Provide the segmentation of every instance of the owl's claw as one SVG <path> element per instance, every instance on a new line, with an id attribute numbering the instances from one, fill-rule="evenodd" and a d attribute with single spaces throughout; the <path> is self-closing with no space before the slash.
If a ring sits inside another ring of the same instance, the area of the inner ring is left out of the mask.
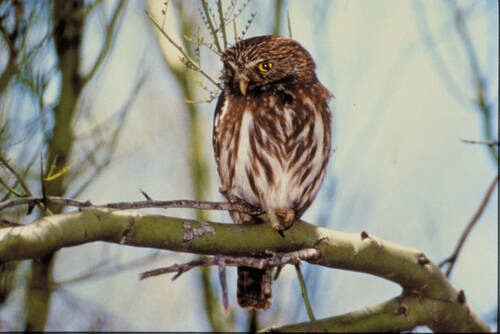
<path id="1" fill-rule="evenodd" d="M 285 237 L 283 232 L 289 229 L 293 224 L 295 220 L 295 214 L 294 210 L 290 209 L 270 209 L 267 213 L 270 220 L 272 226 L 283 238 Z"/>

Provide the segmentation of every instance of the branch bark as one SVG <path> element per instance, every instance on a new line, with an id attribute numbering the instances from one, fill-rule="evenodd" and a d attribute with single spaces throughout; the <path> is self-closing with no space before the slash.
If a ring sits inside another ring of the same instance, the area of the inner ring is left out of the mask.
<path id="1" fill-rule="evenodd" d="M 44 217 L 27 226 L 0 228 L 0 262 L 30 258 L 37 258 L 61 248 L 97 241 L 105 241 L 139 247 L 147 247 L 200 254 L 263 257 L 270 251 L 279 252 L 289 252 L 306 248 L 316 248 L 321 254 L 320 258 L 308 262 L 328 267 L 368 273 L 390 280 L 402 286 L 403 295 L 377 306 L 338 317 L 317 320 L 304 324 L 291 325 L 278 329 L 285 331 L 309 327 L 311 331 L 323 328 L 336 328 L 340 330 L 351 330 L 356 323 L 345 319 L 359 319 L 365 327 L 359 329 L 368 330 L 393 329 L 397 330 L 410 329 L 418 325 L 426 325 L 436 331 L 489 331 L 488 327 L 472 310 L 465 300 L 463 291 L 458 292 L 436 266 L 422 252 L 371 236 L 366 233 L 354 234 L 330 230 L 299 221 L 281 237 L 268 224 L 240 225 L 203 222 L 164 216 L 89 208 L 79 212 Z M 394 311 L 403 319 L 392 325 Z M 324 327 L 320 326 L 345 326 L 341 327 Z"/>

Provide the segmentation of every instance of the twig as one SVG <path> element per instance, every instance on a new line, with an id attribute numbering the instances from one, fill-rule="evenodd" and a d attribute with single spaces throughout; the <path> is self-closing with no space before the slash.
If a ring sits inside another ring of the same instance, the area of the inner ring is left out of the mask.
<path id="1" fill-rule="evenodd" d="M 498 141 L 484 141 L 472 140 L 468 140 L 462 139 L 462 142 L 470 144 L 480 144 L 490 146 L 488 147 L 499 146 L 500 144 L 500 142 Z"/>
<path id="2" fill-rule="evenodd" d="M 476 89 L 476 103 L 482 114 L 483 118 L 483 124 L 486 140 L 491 141 L 492 139 L 492 126 L 491 119 L 492 109 L 490 105 L 486 103 L 486 97 L 487 89 L 483 74 L 482 74 L 479 63 L 477 52 L 470 35 L 467 31 L 466 24 L 463 11 L 460 8 L 456 1 L 450 1 L 449 4 L 454 11 L 455 19 L 455 24 L 458 34 L 462 41 L 466 54 L 468 58 Z M 494 160 L 498 163 L 498 154 L 493 145 L 488 145 L 488 149 Z"/>
<path id="3" fill-rule="evenodd" d="M 311 305 L 309 299 L 307 292 L 307 290 L 303 277 L 299 264 L 295 264 L 295 269 L 298 277 L 302 295 L 306 308 L 309 317 L 311 321 L 314 321 L 315 319 Z"/>
<path id="4" fill-rule="evenodd" d="M 201 68 L 199 64 L 194 61 L 178 44 L 174 42 L 174 41 L 166 32 L 155 20 L 149 12 L 146 12 L 146 13 L 150 19 L 157 28 L 177 50 L 181 53 L 185 60 L 193 66 L 193 68 L 204 76 L 213 84 L 222 91 L 222 86 L 217 82 Z"/>
<path id="5" fill-rule="evenodd" d="M 224 49 L 228 48 L 227 47 L 227 39 L 225 27 L 225 21 L 223 13 L 222 2 L 222 0 L 218 0 L 217 6 L 218 4 L 218 9 L 220 24 L 220 28 L 222 32 L 223 41 L 224 45 Z"/>
<path id="6" fill-rule="evenodd" d="M 465 241 L 470 233 L 472 229 L 481 216 L 492 194 L 499 179 L 498 173 L 497 175 L 489 187 L 479 207 L 476 211 L 460 237 L 459 241 L 453 254 L 438 264 L 440 268 L 449 263 L 449 266 L 446 272 L 446 277 L 450 278 L 449 277 L 454 266 Z"/>
<path id="7" fill-rule="evenodd" d="M 24 190 L 25 192 L 25 196 L 31 196 L 32 194 L 25 182 L 23 178 L 14 168 L 9 162 L 3 155 L 0 151 L 0 161 L 16 178 L 19 182 L 21 186 Z"/>
<path id="8" fill-rule="evenodd" d="M 9 186 L 8 183 L 1 178 L 0 179 L 0 184 L 6 189 L 8 194 L 12 194 L 17 197 L 22 197 L 25 195 L 16 191 L 15 188 L 16 185 L 15 185 L 12 187 Z M 17 182 L 16 183 L 17 185 Z"/>
<path id="9" fill-rule="evenodd" d="M 307 248 L 301 250 L 285 253 L 274 253 L 271 257 L 267 258 L 243 257 L 223 256 L 225 266 L 243 266 L 261 269 L 282 266 L 286 264 L 297 264 L 302 260 L 309 260 L 318 259 L 320 256 L 320 251 L 315 248 Z M 177 273 L 172 279 L 172 281 L 178 278 L 183 273 L 195 267 L 202 266 L 219 266 L 219 258 L 222 256 L 214 256 L 212 257 L 201 257 L 192 261 L 182 264 L 175 264 L 171 266 L 157 269 L 141 273 L 139 277 L 140 280 L 169 273 Z"/>
<path id="10" fill-rule="evenodd" d="M 289 11 L 287 11 L 287 17 L 288 27 L 289 37 L 292 38 L 291 22 L 290 19 Z"/>
<path id="11" fill-rule="evenodd" d="M 218 271 L 222 292 L 222 297 L 224 312 L 228 315 L 230 311 L 228 299 L 228 295 L 227 284 L 225 266 L 225 258 L 222 256 L 217 256 L 218 262 Z"/>
<path id="12" fill-rule="evenodd" d="M 212 20 L 206 0 L 201 0 L 202 5 L 208 24 L 209 28 L 214 40 L 215 45 L 216 45 L 218 52 L 222 52 L 223 51 L 221 47 L 217 36 L 217 32 L 212 21 Z"/>
<path id="13" fill-rule="evenodd" d="M 95 75 L 95 74 L 101 66 L 109 52 L 111 48 L 117 27 L 118 20 L 121 15 L 126 4 L 126 0 L 120 0 L 114 11 L 110 22 L 105 28 L 105 39 L 104 44 L 96 60 L 88 74 L 83 77 L 83 85 L 85 86 Z"/>
<path id="14" fill-rule="evenodd" d="M 108 265 L 117 259 L 112 258 L 108 258 L 98 263 L 77 276 L 69 279 L 51 282 L 51 288 L 55 289 L 59 287 L 82 282 L 83 281 L 105 278 L 117 274 L 134 269 L 142 267 L 150 263 L 158 260 L 158 258 L 162 253 L 158 251 L 154 253 L 128 262 L 115 264 L 116 265 L 108 266 Z"/>
<path id="15" fill-rule="evenodd" d="M 260 209 L 245 203 L 214 202 L 208 201 L 182 200 L 162 201 L 152 200 L 129 202 L 119 202 L 97 205 L 93 205 L 89 200 L 85 201 L 76 200 L 76 199 L 53 196 L 45 197 L 28 197 L 0 202 L 0 211 L 10 207 L 28 204 L 39 204 L 44 202 L 76 207 L 83 208 L 87 207 L 100 208 L 120 209 L 121 210 L 131 209 L 160 208 L 166 209 L 173 208 L 190 208 L 204 210 L 221 210 L 242 212 L 251 215 L 259 215 L 265 213 Z"/>
<path id="16" fill-rule="evenodd" d="M 141 193 L 146 199 L 147 200 L 152 201 L 152 199 L 143 189 L 139 189 Z"/>

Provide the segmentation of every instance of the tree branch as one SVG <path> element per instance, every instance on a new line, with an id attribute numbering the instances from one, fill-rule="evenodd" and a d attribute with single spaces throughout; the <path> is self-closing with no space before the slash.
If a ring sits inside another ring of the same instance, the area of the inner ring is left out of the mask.
<path id="1" fill-rule="evenodd" d="M 115 32 L 117 26 L 117 22 L 125 6 L 125 0 L 120 0 L 113 14 L 109 24 L 107 25 L 105 33 L 105 40 L 104 45 L 97 58 L 92 68 L 87 75 L 83 78 L 83 87 L 93 78 L 95 74 L 101 66 L 109 52 L 111 48 L 113 40 L 114 40 Z"/>
<path id="2" fill-rule="evenodd" d="M 418 326 L 426 325 L 436 332 L 449 332 L 451 328 L 447 325 L 455 321 L 462 323 L 466 319 L 471 323 L 483 323 L 468 307 L 456 302 L 450 302 L 426 298 L 422 299 L 417 296 L 404 296 L 394 298 L 386 302 L 342 315 L 318 320 L 263 329 L 262 332 L 301 332 L 305 333 L 318 332 L 385 332 L 389 330 L 395 332 L 406 331 Z M 471 326 L 462 330 L 467 331 L 488 331 L 488 328 Z"/>
<path id="3" fill-rule="evenodd" d="M 217 35 L 217 31 L 212 21 L 212 19 L 207 2 L 205 1 L 207 0 L 201 0 L 202 5 L 203 9 L 208 25 L 208 27 L 213 38 L 215 44 L 219 53 L 223 53 L 221 52 L 223 51 L 221 46 Z"/>
<path id="4" fill-rule="evenodd" d="M 0 262 L 30 258 L 37 258 L 61 248 L 96 241 L 103 241 L 134 246 L 210 255 L 263 257 L 269 252 L 290 252 L 307 248 L 316 248 L 321 254 L 320 258 L 308 262 L 323 266 L 368 273 L 397 283 L 403 287 L 404 296 L 372 309 L 355 312 L 357 316 L 373 324 L 373 328 L 401 328 L 403 321 L 407 330 L 417 325 L 428 325 L 432 330 L 445 331 L 489 331 L 488 326 L 468 307 L 462 292 L 458 292 L 436 266 L 420 251 L 404 247 L 372 236 L 340 232 L 314 226 L 298 220 L 285 234 L 285 238 L 281 238 L 269 224 L 243 225 L 202 222 L 178 218 L 129 212 L 90 208 L 79 212 L 42 217 L 31 225 L 0 229 Z M 385 320 L 395 308 L 397 302 L 398 310 L 404 313 L 394 327 Z M 311 322 L 322 324 L 331 318 Z M 387 310 L 381 313 L 380 309 Z"/>
<path id="5" fill-rule="evenodd" d="M 196 62 L 184 51 L 182 47 L 177 44 L 168 34 L 156 21 L 150 13 L 146 11 L 146 13 L 150 19 L 163 36 L 165 36 L 170 43 L 181 53 L 184 58 L 192 67 L 206 78 L 220 90 L 222 90 L 221 84 L 219 83 L 204 71 L 197 62 Z"/>
<path id="6" fill-rule="evenodd" d="M 160 208 L 166 209 L 173 208 L 191 208 L 203 210 L 216 210 L 235 211 L 245 213 L 251 215 L 259 215 L 263 213 L 261 209 L 253 207 L 250 205 L 242 202 L 240 203 L 216 202 L 205 201 L 185 200 L 160 201 L 152 200 L 129 202 L 119 202 L 95 205 L 88 201 L 81 201 L 76 199 L 52 196 L 40 197 L 26 197 L 13 200 L 8 200 L 0 203 L 0 211 L 7 208 L 26 204 L 31 205 L 35 205 L 43 202 L 83 208 L 93 207 L 98 208 L 118 209 L 122 210 L 129 209 Z"/>
<path id="7" fill-rule="evenodd" d="M 0 162 L 15 176 L 17 181 L 19 181 L 19 183 L 25 192 L 25 196 L 31 196 L 31 192 L 24 179 L 15 169 L 10 163 L 3 155 L 0 151 Z"/>
<path id="8" fill-rule="evenodd" d="M 499 179 L 498 173 L 490 185 L 478 208 L 464 230 L 454 251 L 452 255 L 438 264 L 440 268 L 449 263 L 446 273 L 446 277 L 449 277 L 458 257 L 459 254 L 464 244 L 472 229 L 481 216 L 488 203 L 491 196 Z"/>
<path id="9" fill-rule="evenodd" d="M 320 257 L 320 252 L 314 248 L 309 248 L 296 251 L 284 253 L 276 253 L 268 258 L 260 258 L 240 256 L 241 257 L 227 256 L 223 256 L 225 266 L 243 266 L 261 269 L 283 266 L 287 264 L 299 264 L 301 260 L 312 260 Z M 141 273 L 139 277 L 139 280 L 169 273 L 177 273 L 172 279 L 172 281 L 178 278 L 183 273 L 188 271 L 193 268 L 200 266 L 218 266 L 221 256 L 215 256 L 213 257 L 201 257 L 186 263 L 178 265 L 178 264 Z"/>
<path id="10" fill-rule="evenodd" d="M 470 144 L 475 144 L 486 145 L 491 147 L 495 146 L 499 146 L 500 144 L 500 142 L 498 141 L 485 141 L 471 140 L 467 140 L 463 139 L 462 142 Z"/>

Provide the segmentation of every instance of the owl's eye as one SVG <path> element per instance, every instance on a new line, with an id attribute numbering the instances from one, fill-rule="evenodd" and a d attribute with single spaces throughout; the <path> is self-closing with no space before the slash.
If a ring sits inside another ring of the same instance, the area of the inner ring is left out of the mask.
<path id="1" fill-rule="evenodd" d="M 264 62 L 258 65 L 258 69 L 262 72 L 267 72 L 272 69 L 273 65 L 273 63 L 269 62 Z"/>

